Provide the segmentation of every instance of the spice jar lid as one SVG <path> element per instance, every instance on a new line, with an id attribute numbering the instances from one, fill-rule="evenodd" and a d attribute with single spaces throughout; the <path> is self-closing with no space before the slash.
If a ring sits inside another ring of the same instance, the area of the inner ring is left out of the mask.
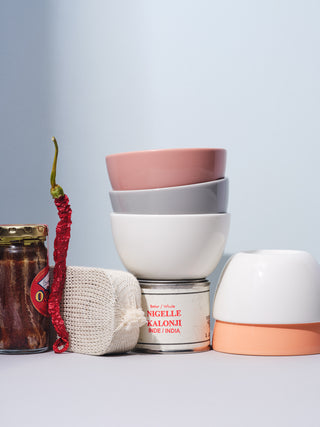
<path id="1" fill-rule="evenodd" d="M 7 224 L 3 225 L 0 225 L 0 244 L 7 243 L 12 241 L 31 240 L 38 240 L 36 239 L 44 240 L 48 234 L 48 226 L 44 224 Z"/>

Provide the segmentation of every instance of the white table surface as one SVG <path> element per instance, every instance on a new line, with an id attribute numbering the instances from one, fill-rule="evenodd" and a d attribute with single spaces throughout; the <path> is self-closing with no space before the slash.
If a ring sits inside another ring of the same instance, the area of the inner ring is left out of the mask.
<path id="1" fill-rule="evenodd" d="M 257 357 L 228 355 L 212 351 L 200 353 L 160 355 L 152 354 L 135 354 L 99 357 L 68 353 L 58 355 L 51 352 L 31 355 L 0 355 L 1 390 L 0 395 L 1 419 L 0 426 L 111 426 L 193 426 L 205 423 L 214 426 L 273 426 L 320 426 L 320 355 L 292 357 Z"/>

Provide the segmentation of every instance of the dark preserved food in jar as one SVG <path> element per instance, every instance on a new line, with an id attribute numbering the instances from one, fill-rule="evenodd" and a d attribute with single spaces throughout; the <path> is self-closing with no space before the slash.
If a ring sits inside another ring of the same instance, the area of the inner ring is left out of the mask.
<path id="1" fill-rule="evenodd" d="M 40 352 L 48 350 L 49 332 L 49 321 L 47 307 L 49 292 L 49 274 L 47 250 L 45 243 L 48 230 L 46 225 L 0 225 L 0 353 L 18 353 Z"/>

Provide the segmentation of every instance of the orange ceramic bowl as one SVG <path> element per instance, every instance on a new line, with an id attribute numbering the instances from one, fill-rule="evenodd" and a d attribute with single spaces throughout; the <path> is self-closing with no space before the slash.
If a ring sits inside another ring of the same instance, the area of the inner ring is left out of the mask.
<path id="1" fill-rule="evenodd" d="M 216 351 L 227 353 L 248 355 L 283 356 L 316 354 L 320 353 L 320 323 L 294 324 L 278 325 L 280 324 L 267 325 L 239 324 L 216 321 L 214 326 L 212 348 Z"/>
<path id="2" fill-rule="evenodd" d="M 151 150 L 114 154 L 106 156 L 107 169 L 113 190 L 117 191 L 126 190 L 137 190 L 178 186 L 186 185 L 217 180 L 225 177 L 226 159 L 226 150 L 218 148 L 186 148 L 184 149 L 173 149 Z"/>

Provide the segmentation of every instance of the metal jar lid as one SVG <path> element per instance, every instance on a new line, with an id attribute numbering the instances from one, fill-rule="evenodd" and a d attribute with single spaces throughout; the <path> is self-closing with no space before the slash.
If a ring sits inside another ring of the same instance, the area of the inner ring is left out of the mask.
<path id="1" fill-rule="evenodd" d="M 178 280 L 158 280 L 138 279 L 141 289 L 147 290 L 150 289 L 162 289 L 163 291 L 170 290 L 187 290 L 190 292 L 194 291 L 209 290 L 210 282 L 206 279 L 192 279 L 186 280 L 188 279 Z"/>
<path id="2" fill-rule="evenodd" d="M 0 244 L 6 244 L 10 242 L 28 240 L 40 240 L 44 241 L 48 233 L 48 226 L 44 224 L 7 224 L 5 225 L 0 225 Z"/>

